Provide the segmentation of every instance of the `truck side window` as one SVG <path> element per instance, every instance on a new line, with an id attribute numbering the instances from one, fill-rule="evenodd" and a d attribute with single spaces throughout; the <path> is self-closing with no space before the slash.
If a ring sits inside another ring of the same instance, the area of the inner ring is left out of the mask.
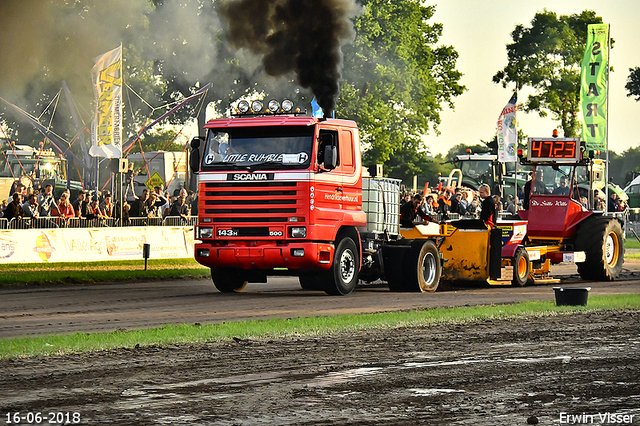
<path id="1" fill-rule="evenodd" d="M 318 141 L 317 162 L 320 166 L 324 164 L 324 155 L 326 146 L 332 145 L 336 147 L 338 154 L 338 160 L 336 165 L 340 165 L 340 157 L 338 143 L 337 133 L 332 131 L 321 131 L 318 137 Z"/>

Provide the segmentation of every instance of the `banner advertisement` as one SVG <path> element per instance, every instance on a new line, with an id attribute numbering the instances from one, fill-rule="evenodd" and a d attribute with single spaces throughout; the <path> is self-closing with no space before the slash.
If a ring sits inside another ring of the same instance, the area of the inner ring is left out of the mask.
<path id="1" fill-rule="evenodd" d="M 99 228 L 28 229 L 24 230 L 0 230 L 0 263 L 28 263 L 84 261 L 135 260 L 143 258 L 142 250 L 145 243 L 150 244 L 150 259 L 173 258 L 192 258 L 194 244 L 193 227 L 136 227 L 114 228 Z"/>
<path id="2" fill-rule="evenodd" d="M 518 109 L 517 104 L 517 91 L 516 91 L 502 111 L 498 119 L 497 126 L 497 130 L 498 160 L 501 162 L 515 162 L 517 159 L 517 130 L 516 113 Z"/>
<path id="3" fill-rule="evenodd" d="M 92 82 L 94 90 L 96 106 L 96 111 L 91 127 L 91 145 L 89 153 L 95 157 L 122 158 L 122 46 L 119 47 L 102 55 L 96 59 L 96 63 L 91 72 Z"/>
<path id="4" fill-rule="evenodd" d="M 583 119 L 582 138 L 586 141 L 586 150 L 599 150 L 603 151 L 607 150 L 606 131 L 607 120 L 608 56 L 609 24 L 589 24 L 587 34 L 587 43 L 581 66 L 581 81 L 580 96 Z"/>

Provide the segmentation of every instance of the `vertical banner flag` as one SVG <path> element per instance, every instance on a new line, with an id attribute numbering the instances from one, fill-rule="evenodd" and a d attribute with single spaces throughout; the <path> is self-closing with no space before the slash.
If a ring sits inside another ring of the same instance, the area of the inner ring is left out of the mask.
<path id="1" fill-rule="evenodd" d="M 91 129 L 91 141 L 90 154 L 95 157 L 122 158 L 122 46 L 119 47 L 100 56 L 95 60 L 96 64 L 91 71 L 92 82 L 96 101 L 96 110 Z"/>
<path id="2" fill-rule="evenodd" d="M 607 103 L 608 75 L 608 56 L 609 24 L 589 24 L 587 34 L 587 43 L 581 66 L 581 81 L 580 96 L 583 119 L 582 138 L 586 141 L 586 150 L 606 150 Z"/>
<path id="3" fill-rule="evenodd" d="M 517 124 L 516 120 L 517 102 L 517 91 L 516 91 L 502 111 L 497 122 L 497 130 L 498 160 L 501 162 L 516 162 L 517 144 Z"/>

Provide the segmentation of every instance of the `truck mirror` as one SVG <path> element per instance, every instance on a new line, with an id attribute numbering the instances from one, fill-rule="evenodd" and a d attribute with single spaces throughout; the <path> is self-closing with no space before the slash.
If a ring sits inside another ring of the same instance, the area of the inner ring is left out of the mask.
<path id="1" fill-rule="evenodd" d="M 199 149 L 201 138 L 196 137 L 191 140 L 191 146 L 192 150 L 189 159 L 189 165 L 192 173 L 197 174 L 199 173 L 200 163 L 200 154 Z"/>
<path id="2" fill-rule="evenodd" d="M 324 156 L 324 168 L 328 170 L 335 169 L 337 166 L 338 154 L 336 145 L 329 145 L 325 147 Z"/>
<path id="3" fill-rule="evenodd" d="M 192 138 L 192 139 L 190 143 L 192 149 L 196 149 L 199 148 L 200 145 L 204 138 L 200 136 L 199 136 Z"/>

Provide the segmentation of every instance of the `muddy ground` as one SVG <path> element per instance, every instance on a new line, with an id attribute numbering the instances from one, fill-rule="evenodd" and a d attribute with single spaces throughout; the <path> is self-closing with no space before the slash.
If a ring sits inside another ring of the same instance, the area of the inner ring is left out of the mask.
<path id="1" fill-rule="evenodd" d="M 542 425 L 563 424 L 640 424 L 640 311 L 590 313 L 530 319 L 485 321 L 471 324 L 410 328 L 271 340 L 239 340 L 185 347 L 123 349 L 83 355 L 0 361 L 0 422 L 6 423 L 8 413 L 58 413 L 79 413 L 81 424 L 154 425 L 303 425 L 308 424 L 393 425 L 526 425 L 528 420 Z M 587 415 L 585 423 L 577 423 L 573 415 Z M 606 418 L 606 413 L 619 416 Z"/>

